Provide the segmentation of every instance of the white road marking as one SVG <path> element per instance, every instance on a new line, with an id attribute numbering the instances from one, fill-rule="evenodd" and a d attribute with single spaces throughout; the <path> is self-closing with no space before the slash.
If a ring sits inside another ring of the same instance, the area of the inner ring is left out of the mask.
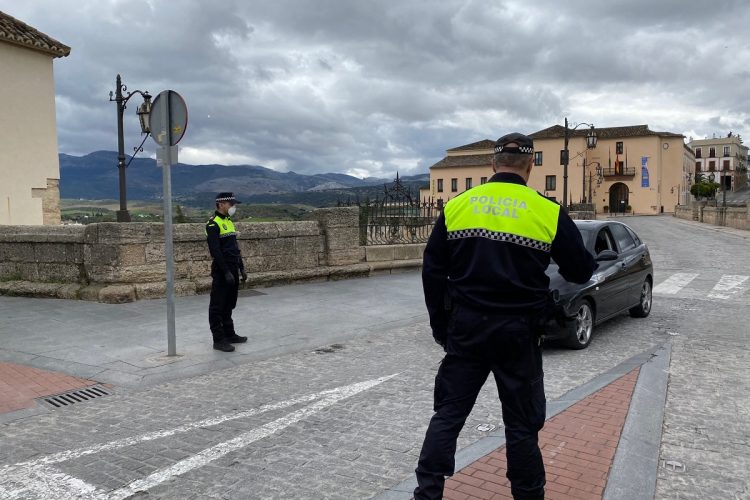
<path id="1" fill-rule="evenodd" d="M 676 294 L 683 288 L 696 278 L 699 275 L 696 273 L 675 273 L 666 280 L 653 288 L 653 293 L 660 294 Z"/>
<path id="2" fill-rule="evenodd" d="M 716 298 L 724 300 L 728 299 L 746 288 L 741 286 L 750 278 L 750 276 L 738 275 L 723 275 L 718 283 L 714 287 L 707 297 L 712 298 Z"/>
<path id="3" fill-rule="evenodd" d="M 124 499 L 138 491 L 144 491 L 172 478 L 199 467 L 279 431 L 300 420 L 342 400 L 387 381 L 398 374 L 340 387 L 234 414 L 207 419 L 167 430 L 153 432 L 92 447 L 65 451 L 30 461 L 0 467 L 0 499 L 35 498 L 42 500 L 57 500 L 61 498 L 73 498 L 85 500 Z M 49 465 L 104 451 L 125 447 L 195 429 L 219 424 L 228 421 L 315 400 L 320 400 L 228 441 L 212 447 L 113 492 L 105 492 L 86 482 L 60 472 Z"/>

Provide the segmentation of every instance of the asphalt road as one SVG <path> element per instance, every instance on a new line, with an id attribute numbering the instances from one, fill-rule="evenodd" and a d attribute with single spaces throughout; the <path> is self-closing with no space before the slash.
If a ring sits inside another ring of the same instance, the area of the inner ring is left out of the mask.
<path id="1" fill-rule="evenodd" d="M 442 351 L 431 340 L 424 313 L 394 323 L 386 316 L 371 319 L 371 327 L 349 336 L 338 332 L 334 346 L 324 334 L 327 314 L 319 314 L 303 344 L 286 345 L 282 354 L 274 353 L 206 374 L 126 391 L 78 406 L 5 423 L 0 428 L 0 498 L 193 498 L 369 498 L 412 475 L 431 410 L 432 384 Z M 637 320 L 624 315 L 598 327 L 589 349 L 578 352 L 550 346 L 544 354 L 547 399 L 557 398 L 633 356 L 669 341 L 673 344 L 661 455 L 679 470 L 660 469 L 656 498 L 748 498 L 748 457 L 748 333 L 750 296 L 746 279 L 750 254 L 747 237 L 665 217 L 625 218 L 651 248 L 657 285 L 676 275 L 666 293 L 656 292 L 651 316 Z M 458 447 L 465 447 L 485 435 L 479 424 L 501 425 L 500 407 L 492 383 L 486 386 L 460 438 Z M 394 294 L 419 293 L 419 274 L 413 273 L 392 277 L 392 294 L 385 278 L 378 278 L 378 294 L 370 297 L 371 302 L 386 301 Z M 333 282 L 297 286 L 300 304 L 311 291 L 324 294 L 343 284 Z M 336 331 L 345 331 L 347 304 L 319 304 L 330 308 Z M 276 292 L 289 299 L 289 290 L 267 288 L 262 300 L 272 300 Z"/>

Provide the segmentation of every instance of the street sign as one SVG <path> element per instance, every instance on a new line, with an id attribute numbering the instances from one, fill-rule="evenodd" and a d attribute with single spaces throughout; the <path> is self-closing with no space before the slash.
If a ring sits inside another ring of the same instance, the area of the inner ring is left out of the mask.
<path id="1" fill-rule="evenodd" d="M 185 102 L 177 92 L 171 90 L 161 91 L 154 101 L 149 116 L 151 134 L 157 144 L 162 147 L 157 151 L 157 165 L 162 168 L 163 188 L 164 218 L 166 273 L 167 317 L 167 334 L 168 356 L 176 356 L 175 312 L 174 289 L 174 261 L 172 216 L 171 165 L 177 162 L 177 144 L 185 134 L 188 118 L 187 108 Z"/>
<path id="2" fill-rule="evenodd" d="M 151 134 L 155 142 L 161 146 L 174 146 L 181 140 L 185 133 L 188 121 L 188 113 L 185 101 L 177 92 L 170 90 L 164 90 L 155 99 L 152 106 L 150 116 L 150 126 Z"/>

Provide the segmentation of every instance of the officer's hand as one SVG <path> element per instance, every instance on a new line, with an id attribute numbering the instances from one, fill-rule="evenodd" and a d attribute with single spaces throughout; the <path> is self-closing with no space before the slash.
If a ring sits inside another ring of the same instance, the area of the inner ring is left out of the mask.
<path id="1" fill-rule="evenodd" d="M 235 279 L 233 275 L 230 271 L 226 271 L 224 276 L 227 283 L 230 286 L 235 284 Z"/>
<path id="2" fill-rule="evenodd" d="M 243 283 L 247 281 L 248 277 L 246 271 L 243 269 L 240 270 L 241 276 L 241 280 Z"/>

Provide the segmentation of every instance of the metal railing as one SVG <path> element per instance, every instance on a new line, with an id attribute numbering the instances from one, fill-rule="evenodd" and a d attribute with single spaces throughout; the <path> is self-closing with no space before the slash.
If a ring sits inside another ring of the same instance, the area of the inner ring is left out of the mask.
<path id="1" fill-rule="evenodd" d="M 378 197 L 374 199 L 338 201 L 338 206 L 360 206 L 360 245 L 386 245 L 412 243 L 423 243 L 427 241 L 443 206 L 442 200 L 427 199 L 422 201 L 405 188 L 397 176 L 392 186 L 385 185 L 383 198 Z"/>

